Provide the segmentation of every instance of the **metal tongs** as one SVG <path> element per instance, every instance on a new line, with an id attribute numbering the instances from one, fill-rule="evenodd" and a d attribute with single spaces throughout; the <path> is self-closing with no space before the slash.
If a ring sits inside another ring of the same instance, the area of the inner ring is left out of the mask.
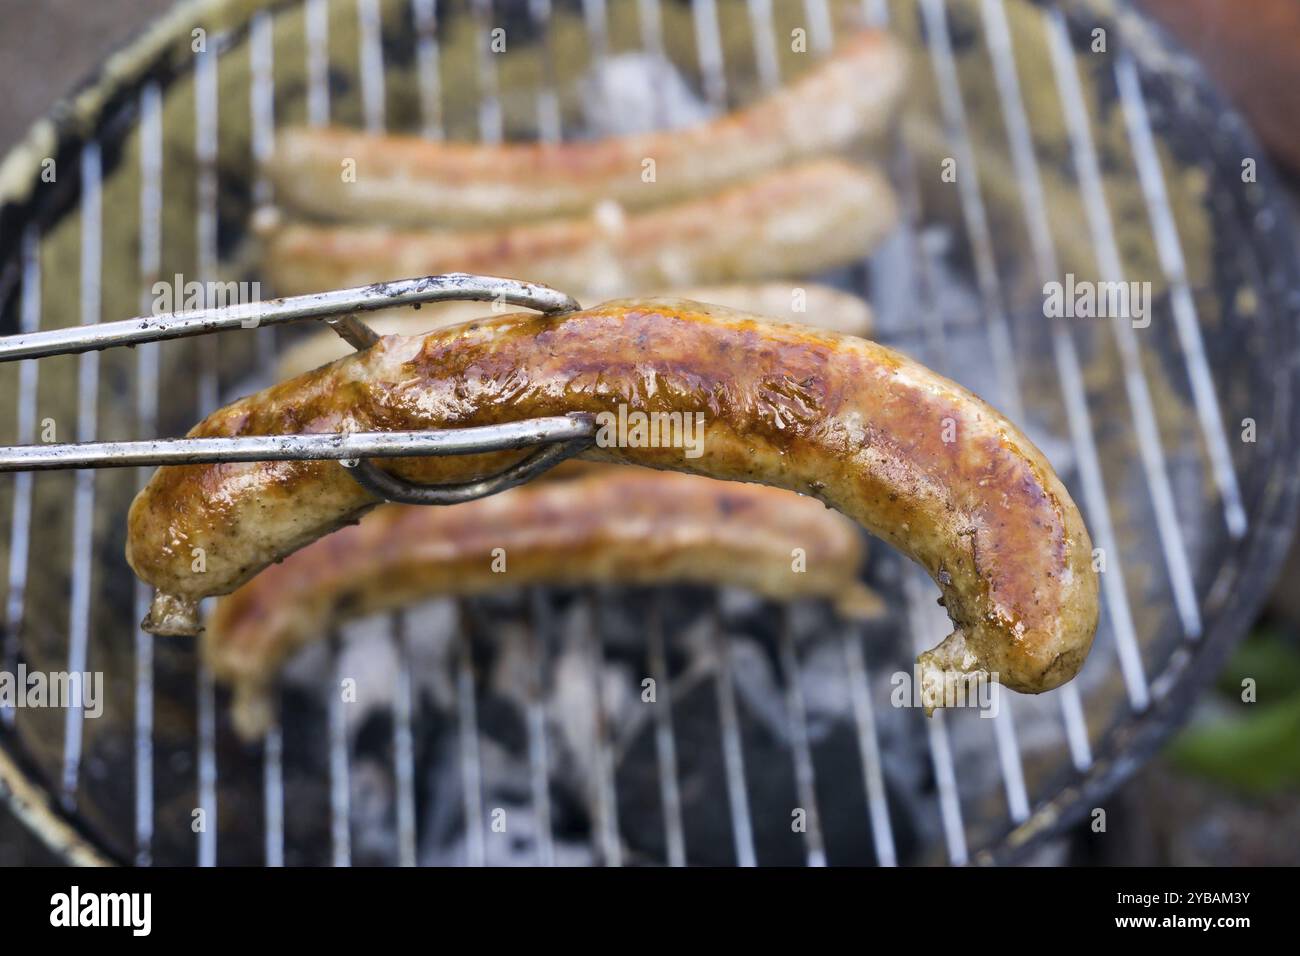
<path id="1" fill-rule="evenodd" d="M 0 446 L 0 472 L 287 460 L 338 460 L 361 486 L 388 501 L 412 504 L 454 504 L 490 495 L 529 480 L 594 443 L 595 428 L 591 416 L 576 413 L 486 426 L 410 431 L 303 434 Z M 573 298 L 545 286 L 492 277 L 454 273 L 272 300 L 0 337 L 0 362 L 79 353 L 201 335 L 239 328 L 256 328 L 309 320 L 322 320 L 358 351 L 372 345 L 380 336 L 356 314 L 401 306 L 453 300 L 495 302 L 557 315 L 581 307 Z M 508 469 L 482 479 L 457 484 L 419 485 L 393 476 L 375 466 L 369 459 L 470 454 L 537 447 L 536 451 Z"/>

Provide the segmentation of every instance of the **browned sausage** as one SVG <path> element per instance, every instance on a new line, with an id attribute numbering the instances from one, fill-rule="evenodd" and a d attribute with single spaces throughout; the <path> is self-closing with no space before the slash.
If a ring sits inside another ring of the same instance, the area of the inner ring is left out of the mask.
<path id="1" fill-rule="evenodd" d="M 488 145 L 433 141 L 411 136 L 379 136 L 346 129 L 289 129 L 280 133 L 268 170 L 280 199 L 290 208 L 323 218 L 441 228 L 485 225 L 584 214 L 601 201 L 611 200 L 629 209 L 642 209 L 712 192 L 741 179 L 841 148 L 881 130 L 892 113 L 905 81 L 905 54 L 900 46 L 883 34 L 868 31 L 851 38 L 841 49 L 787 86 L 741 111 L 689 128 L 631 136 L 556 144 Z M 355 180 L 343 181 L 343 161 L 355 162 Z M 653 181 L 647 181 L 648 162 L 653 162 Z"/>
<path id="2" fill-rule="evenodd" d="M 236 725 L 246 737 L 264 731 L 264 692 L 291 653 L 344 621 L 438 596 L 463 596 L 532 585 L 658 584 L 691 583 L 741 587 L 771 599 L 821 598 L 834 601 L 844 615 L 856 616 L 871 610 L 874 596 L 856 580 L 863 555 L 863 536 L 854 523 L 811 499 L 773 488 L 631 467 L 606 467 L 573 480 L 541 482 L 511 489 L 495 496 L 449 507 L 383 505 L 356 525 L 328 535 L 270 567 L 218 603 L 203 637 L 203 654 L 218 679 L 236 685 Z"/>
<path id="3" fill-rule="evenodd" d="M 1012 423 L 971 393 L 909 359 L 877 344 L 804 326 L 782 325 L 683 300 L 627 300 L 559 316 L 513 315 L 442 330 L 423 337 L 386 337 L 369 349 L 229 405 L 193 429 L 192 435 L 205 436 L 461 427 L 575 412 L 617 414 L 622 409 L 703 417 L 699 458 L 678 447 L 631 447 L 626 443 L 592 448 L 588 457 L 778 486 L 819 497 L 917 560 L 937 580 L 955 630 L 920 659 L 923 686 L 931 703 L 957 673 L 988 673 L 1015 690 L 1040 693 L 1074 676 L 1090 648 L 1098 612 L 1090 539 L 1074 503 L 1042 455 Z M 336 461 L 165 466 L 134 501 L 129 520 L 127 557 L 136 573 L 160 591 L 149 626 L 194 632 L 197 600 L 232 591 L 266 566 L 358 517 L 377 503 Z M 393 461 L 384 467 L 409 480 L 440 483 L 477 477 L 518 459 L 516 453 Z M 192 571 L 195 547 L 207 555 L 204 573 Z"/>
<path id="4" fill-rule="evenodd" d="M 888 182 L 874 169 L 856 167 L 838 160 L 824 160 L 760 176 L 710 196 L 623 217 L 614 207 L 592 217 L 459 232 L 411 231 L 353 225 L 333 227 L 288 223 L 266 229 L 263 266 L 278 295 L 292 295 L 367 284 L 400 276 L 428 275 L 458 271 L 521 278 L 550 285 L 573 295 L 600 298 L 661 291 L 672 287 L 812 274 L 859 261 L 892 229 L 896 218 L 896 204 Z"/>

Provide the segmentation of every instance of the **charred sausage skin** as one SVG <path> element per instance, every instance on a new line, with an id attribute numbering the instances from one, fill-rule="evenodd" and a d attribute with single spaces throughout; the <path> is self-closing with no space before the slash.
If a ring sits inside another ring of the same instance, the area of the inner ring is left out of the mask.
<path id="1" fill-rule="evenodd" d="M 774 485 L 816 496 L 912 557 L 937 581 L 955 629 L 940 645 L 919 657 L 924 700 L 935 704 L 958 675 L 988 674 L 1018 692 L 1044 692 L 1074 677 L 1089 650 L 1099 614 L 1090 539 L 1075 504 L 1038 449 L 1011 422 L 970 392 L 902 355 L 875 343 L 804 326 L 778 324 L 685 300 L 622 300 L 560 316 L 512 315 L 446 329 L 421 337 L 388 336 L 371 348 L 229 405 L 191 430 L 197 436 L 463 427 L 573 412 L 703 412 L 703 455 L 688 459 L 681 448 L 595 447 L 587 457 Z M 266 566 L 359 516 L 377 503 L 334 461 L 164 467 L 134 501 L 129 520 L 128 559 L 136 573 L 159 590 L 150 627 L 194 632 L 194 601 L 233 590 Z M 477 477 L 517 460 L 518 452 L 394 462 L 385 467 L 410 480 L 441 483 Z M 192 571 L 194 548 L 204 549 L 206 571 Z"/>

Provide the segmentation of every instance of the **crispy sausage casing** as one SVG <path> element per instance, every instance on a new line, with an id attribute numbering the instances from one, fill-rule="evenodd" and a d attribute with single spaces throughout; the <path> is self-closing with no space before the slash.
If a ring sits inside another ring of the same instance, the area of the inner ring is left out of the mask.
<path id="1" fill-rule="evenodd" d="M 481 144 L 437 142 L 414 136 L 381 136 L 345 129 L 289 129 L 280 133 L 268 170 L 280 199 L 291 208 L 324 218 L 445 228 L 581 215 L 603 200 L 612 200 L 629 209 L 642 209 L 714 191 L 733 182 L 801 159 L 837 150 L 883 129 L 901 92 L 905 76 L 905 55 L 900 45 L 879 32 L 864 32 L 798 79 L 750 107 L 715 120 L 684 129 L 563 144 Z M 347 157 L 358 163 L 356 181 L 342 182 L 339 163 Z M 654 182 L 643 180 L 647 159 L 656 163 Z"/>
<path id="2" fill-rule="evenodd" d="M 405 231 L 386 227 L 324 226 L 289 223 L 270 227 L 265 237 L 264 268 L 278 295 L 293 295 L 366 284 L 399 276 L 420 276 L 459 271 L 522 278 L 593 298 L 641 294 L 677 286 L 740 281 L 790 275 L 809 275 L 859 261 L 894 227 L 897 207 L 888 181 L 878 172 L 836 160 L 823 160 L 762 176 L 708 196 L 624 217 L 613 208 L 610 215 L 459 232 Z"/>
<path id="3" fill-rule="evenodd" d="M 560 316 L 514 315 L 447 329 L 422 337 L 388 337 L 366 350 L 214 412 L 190 434 L 205 436 L 461 427 L 576 412 L 616 414 L 623 409 L 704 416 L 702 454 L 690 458 L 681 447 L 633 447 L 629 440 L 592 448 L 586 456 L 778 486 L 819 497 L 915 559 L 936 579 L 955 629 L 942 644 L 920 657 L 923 691 L 932 703 L 957 673 L 989 673 L 1013 689 L 1040 693 L 1074 676 L 1090 648 L 1099 610 L 1090 539 L 1073 501 L 1040 452 L 1012 423 L 970 392 L 884 346 L 803 326 L 783 325 L 683 300 L 626 300 Z M 269 564 L 361 515 L 377 502 L 334 461 L 165 466 L 135 500 L 129 517 L 128 558 L 137 574 L 162 592 L 151 627 L 195 630 L 194 601 L 233 590 Z M 396 461 L 384 466 L 406 479 L 428 482 L 464 481 L 519 459 L 515 453 Z M 195 547 L 206 554 L 206 571 L 192 571 Z"/>
<path id="4" fill-rule="evenodd" d="M 872 595 L 856 580 L 864 551 L 863 535 L 853 522 L 812 500 L 779 489 L 638 468 L 609 467 L 570 481 L 539 482 L 450 508 L 383 505 L 356 525 L 326 536 L 264 571 L 218 603 L 203 637 L 203 656 L 219 679 L 236 685 L 238 725 L 247 736 L 262 732 L 262 694 L 289 655 L 345 620 L 440 596 L 463 596 L 533 585 L 659 584 L 696 583 L 742 587 L 772 599 L 821 598 L 835 601 L 843 613 L 856 615 L 870 609 Z M 796 570 L 792 557 L 796 547 L 804 552 L 804 565 Z"/>

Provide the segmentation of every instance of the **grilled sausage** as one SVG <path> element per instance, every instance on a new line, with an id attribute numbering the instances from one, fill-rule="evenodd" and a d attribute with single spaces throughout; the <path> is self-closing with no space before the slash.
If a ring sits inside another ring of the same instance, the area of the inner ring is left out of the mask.
<path id="1" fill-rule="evenodd" d="M 796 322 L 811 319 L 820 327 L 860 337 L 869 336 L 872 326 L 872 313 L 869 305 L 859 297 L 819 283 L 768 282 L 700 287 L 666 293 L 672 297 L 712 303 L 764 317 Z M 483 303 L 450 302 L 414 308 L 386 311 L 367 318 L 367 324 L 379 334 L 414 335 L 483 318 L 489 311 Z M 291 378 L 351 353 L 352 348 L 331 330 L 320 330 L 283 352 L 277 367 L 279 379 Z M 801 299 L 799 310 L 795 306 L 796 289 Z"/>
<path id="2" fill-rule="evenodd" d="M 852 617 L 870 611 L 874 597 L 856 578 L 863 556 L 863 537 L 853 522 L 810 499 L 777 489 L 631 467 L 611 467 L 582 478 L 525 485 L 492 497 L 445 508 L 385 504 L 356 525 L 326 536 L 269 568 L 218 603 L 203 637 L 203 654 L 218 679 L 235 685 L 235 724 L 245 736 L 260 736 L 265 728 L 265 691 L 288 656 L 342 621 L 440 596 L 466 596 L 530 585 L 661 584 L 693 582 L 741 587 L 772 599 L 821 598 L 834 601 L 841 612 Z M 794 569 L 794 549 L 803 549 L 803 568 Z"/>
<path id="3" fill-rule="evenodd" d="M 359 285 L 400 276 L 430 275 L 456 271 L 527 278 L 574 294 L 600 298 L 644 293 L 672 287 L 812 274 L 856 262 L 890 231 L 897 212 L 888 182 L 876 171 L 833 160 L 823 160 L 749 180 L 712 196 L 625 217 L 614 207 L 606 207 L 594 217 L 463 232 L 400 231 L 384 227 L 339 226 L 329 227 L 290 223 L 273 225 L 266 230 L 263 265 L 278 294 L 291 295 Z"/>
<path id="4" fill-rule="evenodd" d="M 291 209 L 322 218 L 440 228 L 515 223 L 525 220 L 583 215 L 603 200 L 613 200 L 628 209 L 642 209 L 717 190 L 737 180 L 845 147 L 882 129 L 894 109 L 905 80 L 905 57 L 901 46 L 879 32 L 864 32 L 802 77 L 746 109 L 689 128 L 583 142 L 493 145 L 441 142 L 410 136 L 379 136 L 343 128 L 282 130 L 267 169 L 280 199 Z M 345 181 L 341 173 L 344 160 L 356 162 L 356 181 Z M 655 162 L 653 182 L 644 181 L 647 160 Z"/>
<path id="5" fill-rule="evenodd" d="M 243 435 L 462 427 L 574 412 L 703 415 L 701 454 L 643 441 L 640 434 L 612 435 L 606 427 L 587 457 L 769 484 L 812 495 L 848 515 L 919 562 L 938 583 L 955 630 L 919 660 L 923 700 L 937 704 L 958 675 L 989 674 L 1014 690 L 1037 693 L 1057 686 L 1076 674 L 1092 642 L 1098 610 L 1090 540 L 1076 507 L 1040 452 L 1012 423 L 968 391 L 884 346 L 804 326 L 777 324 L 684 300 L 625 300 L 558 316 L 512 315 L 446 329 L 421 337 L 386 337 L 368 349 L 222 408 L 191 431 L 192 436 Z M 363 514 L 378 502 L 335 461 L 174 466 L 161 468 L 137 497 L 129 515 L 127 558 L 136 574 L 159 590 L 147 627 L 194 634 L 198 599 L 230 592 L 270 564 Z M 383 466 L 400 477 L 425 483 L 470 480 L 519 460 L 521 451 L 481 455 L 400 460 Z M 204 573 L 194 573 L 195 548 L 205 556 Z"/>

